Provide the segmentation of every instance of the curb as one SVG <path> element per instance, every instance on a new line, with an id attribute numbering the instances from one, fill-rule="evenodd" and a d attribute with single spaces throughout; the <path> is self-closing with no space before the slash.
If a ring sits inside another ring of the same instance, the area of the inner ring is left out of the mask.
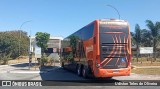
<path id="1" fill-rule="evenodd" d="M 7 71 L 7 73 L 45 73 L 45 71 Z"/>
<path id="2" fill-rule="evenodd" d="M 1 73 L 46 73 L 57 69 L 61 67 L 55 67 L 55 68 L 42 71 L 16 71 L 18 70 L 14 71 L 15 70 L 11 71 L 6 71 L 0 72 Z"/>
<path id="3" fill-rule="evenodd" d="M 47 68 L 41 71 L 39 70 L 37 71 L 35 70 L 36 71 L 32 70 L 25 71 L 23 70 L 12 70 L 0 71 L 0 73 L 46 73 L 57 69 L 61 67 L 59 66 L 49 69 L 47 69 Z M 7 65 L 0 65 L 0 68 L 10 66 L 19 64 L 23 64 L 26 63 L 25 61 L 24 63 L 20 63 Z"/>
<path id="4" fill-rule="evenodd" d="M 0 65 L 0 69 L 2 67 L 10 66 L 8 65 Z"/>
<path id="5" fill-rule="evenodd" d="M 2 67 L 13 65 L 22 64 L 27 63 L 29 62 L 25 62 L 21 63 L 13 64 L 4 65 L 0 65 L 0 69 Z"/>
<path id="6" fill-rule="evenodd" d="M 145 68 L 160 68 L 160 66 L 132 66 L 132 69 Z"/>

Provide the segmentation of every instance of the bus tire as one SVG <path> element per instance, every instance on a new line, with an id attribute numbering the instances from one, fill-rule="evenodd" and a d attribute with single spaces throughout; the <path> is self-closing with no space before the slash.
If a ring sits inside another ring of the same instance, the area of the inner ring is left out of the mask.
<path id="1" fill-rule="evenodd" d="M 62 68 L 64 68 L 64 62 L 62 62 L 61 65 Z"/>
<path id="2" fill-rule="evenodd" d="M 77 75 L 80 76 L 82 75 L 82 70 L 81 65 L 77 65 Z"/>
<path id="3" fill-rule="evenodd" d="M 107 77 L 107 79 L 112 79 L 112 77 Z"/>
<path id="4" fill-rule="evenodd" d="M 82 75 L 84 78 L 88 78 L 88 68 L 84 66 L 82 70 Z"/>

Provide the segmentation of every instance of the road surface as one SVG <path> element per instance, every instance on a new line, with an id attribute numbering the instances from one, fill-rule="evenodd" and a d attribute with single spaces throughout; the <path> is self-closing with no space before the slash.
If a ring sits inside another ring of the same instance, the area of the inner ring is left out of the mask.
<path id="1" fill-rule="evenodd" d="M 58 66 L 58 63 L 57 63 L 57 67 L 49 67 L 45 69 L 41 70 L 37 68 L 35 72 L 34 70 L 29 70 L 28 63 L 24 63 L 20 64 L 10 65 L 0 66 L 0 71 L 1 77 L 0 75 L 0 80 L 87 80 L 83 78 L 78 76 L 74 73 L 70 71 L 66 70 L 65 70 L 62 68 Z M 129 76 L 114 77 L 111 79 L 120 80 L 160 80 L 160 76 L 158 75 L 149 75 L 137 74 L 133 74 L 133 73 Z M 46 72 L 44 72 L 50 68 L 51 69 L 48 73 L 48 71 Z"/>
<path id="2" fill-rule="evenodd" d="M 55 85 L 54 88 L 59 89 L 79 89 L 89 89 L 87 88 L 96 89 L 102 89 L 106 88 L 111 87 L 111 86 L 106 86 L 110 81 L 114 82 L 126 80 L 160 80 L 160 76 L 158 75 L 151 75 L 133 74 L 129 75 L 131 76 L 114 77 L 111 79 L 104 80 L 98 79 L 85 79 L 82 77 L 77 76 L 75 73 L 71 72 L 60 67 L 56 67 L 49 71 L 40 73 L 41 70 L 34 72 L 36 71 L 32 71 L 28 70 L 28 65 L 27 63 L 23 63 L 23 64 L 12 65 L 6 66 L 0 66 L 0 80 L 45 80 L 60 81 L 57 87 Z M 129 88 L 132 89 L 136 89 L 140 87 L 141 86 L 112 86 L 112 88 L 113 89 L 119 88 L 120 89 L 125 89 Z M 143 89 L 151 89 L 153 87 L 156 89 L 160 89 L 159 88 L 158 86 L 144 86 L 140 88 Z M 63 81 L 70 81 L 71 86 L 64 86 L 65 82 Z M 40 87 L 43 89 L 53 89 L 53 87 L 49 86 L 45 87 Z M 26 88 L 28 87 L 23 87 L 23 89 L 29 89 L 32 87 Z M 4 88 L 0 87 L 0 89 L 9 89 L 6 87 Z M 12 89 L 18 89 L 20 88 L 14 87 Z M 80 84 L 80 86 L 75 86 L 76 84 Z M 83 81 L 81 82 L 76 82 L 74 81 Z M 39 89 L 39 87 L 35 87 L 38 89 Z M 18 72 L 18 71 L 22 71 L 23 72 Z M 98 84 L 97 85 L 97 86 L 94 85 Z M 86 83 L 83 83 L 84 82 Z M 90 85 L 87 85 L 88 84 Z"/>

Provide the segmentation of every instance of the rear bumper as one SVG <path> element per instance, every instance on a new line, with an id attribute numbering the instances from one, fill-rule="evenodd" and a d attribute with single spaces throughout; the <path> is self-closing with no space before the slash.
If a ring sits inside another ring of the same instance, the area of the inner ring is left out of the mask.
<path id="1" fill-rule="evenodd" d="M 94 72 L 94 76 L 97 77 L 108 77 L 121 76 L 129 76 L 131 72 L 131 67 L 127 67 L 129 68 L 117 69 L 98 69 Z"/>

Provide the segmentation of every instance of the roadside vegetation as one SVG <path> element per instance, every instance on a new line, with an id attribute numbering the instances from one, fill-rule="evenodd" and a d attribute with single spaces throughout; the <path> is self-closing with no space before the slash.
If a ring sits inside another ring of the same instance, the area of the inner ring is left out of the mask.
<path id="1" fill-rule="evenodd" d="M 27 32 L 25 32 L 20 30 L 18 31 L 10 31 L 0 32 L 0 64 L 7 64 L 9 59 L 10 60 L 16 59 L 21 56 L 25 56 L 28 55 L 29 39 L 27 35 Z M 20 35 L 20 31 L 21 33 L 21 38 Z M 19 49 L 20 46 L 20 51 Z"/>
<path id="2" fill-rule="evenodd" d="M 132 38 L 132 47 L 135 46 L 135 51 L 132 50 L 132 54 L 134 58 L 136 57 L 137 62 L 139 62 L 139 58 L 142 57 L 146 57 L 147 59 L 148 55 L 140 55 L 140 47 L 153 47 L 153 54 L 150 55 L 152 56 L 151 59 L 152 59 L 151 62 L 156 62 L 156 58 L 159 58 L 160 56 L 160 51 L 159 53 L 160 47 L 160 22 L 155 22 L 155 23 L 150 20 L 146 20 L 145 23 L 146 21 L 146 25 L 148 29 L 141 29 L 139 25 L 137 23 L 135 26 L 135 32 L 131 32 Z"/>
<path id="3" fill-rule="evenodd" d="M 42 60 L 39 62 L 42 62 L 38 64 L 41 64 L 42 66 L 46 65 L 44 64 L 48 62 L 48 59 L 45 53 L 45 49 L 46 51 L 48 46 L 47 44 L 49 40 L 50 36 L 50 34 L 41 32 L 37 32 L 36 35 L 36 39 L 37 43 L 36 43 L 38 47 L 42 48 L 41 49 L 41 52 L 42 56 L 40 60 Z"/>
<path id="4" fill-rule="evenodd" d="M 136 68 L 138 69 L 134 69 L 130 70 L 133 72 L 131 73 L 140 74 L 155 75 L 160 75 L 160 68 Z"/>
<path id="5" fill-rule="evenodd" d="M 0 32 L 0 65 L 5 64 L 12 64 L 24 62 L 28 62 L 29 50 L 29 37 L 27 36 L 27 32 L 19 30 L 18 31 L 14 30 L 16 31 L 8 31 Z M 41 47 L 42 51 L 41 49 L 42 54 L 41 63 L 38 63 L 42 65 L 42 66 L 48 63 L 50 63 L 50 60 L 48 60 L 47 56 L 44 52 L 46 49 L 47 51 L 47 43 L 49 39 L 50 35 L 50 34 L 47 33 L 37 32 L 36 35 L 37 46 L 40 47 Z M 34 57 L 32 57 L 33 62 L 34 61 Z"/>
<path id="6" fill-rule="evenodd" d="M 132 53 L 133 57 L 132 62 L 132 73 L 141 74 L 145 74 L 160 75 L 160 22 L 155 22 L 155 23 L 150 20 L 146 20 L 145 22 L 148 29 L 141 29 L 139 25 L 137 23 L 135 26 L 135 32 L 131 32 L 132 38 L 132 47 L 135 47 L 135 50 L 132 49 Z M 140 54 L 140 47 L 153 47 L 153 54 Z M 145 67 L 148 66 L 150 67 Z"/>

